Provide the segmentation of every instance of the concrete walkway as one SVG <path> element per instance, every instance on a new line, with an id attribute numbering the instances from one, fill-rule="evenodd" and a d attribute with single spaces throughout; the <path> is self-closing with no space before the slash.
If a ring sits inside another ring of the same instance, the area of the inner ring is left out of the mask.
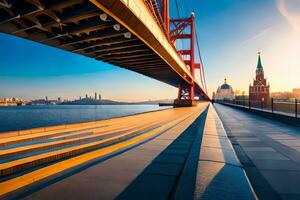
<path id="1" fill-rule="evenodd" d="M 148 191 L 158 199 L 167 199 L 172 192 L 176 184 L 176 177 L 180 174 L 195 137 L 195 134 L 186 133 L 187 128 L 197 119 L 204 123 L 205 119 L 205 114 L 200 120 L 199 115 L 204 111 L 208 104 L 204 103 L 195 108 L 192 108 L 194 112 L 190 112 L 184 108 L 179 110 L 185 110 L 186 117 L 167 129 L 162 129 L 160 133 L 155 134 L 156 137 L 148 138 L 145 142 L 144 140 L 135 142 L 131 147 L 118 152 L 103 156 L 99 154 L 98 158 L 85 163 L 76 167 L 71 168 L 55 175 L 11 193 L 11 195 L 5 196 L 9 199 L 84 199 L 113 199 L 119 196 L 130 183 L 142 174 L 143 174 L 140 184 L 140 191 Z M 138 193 L 121 194 L 131 196 L 131 199 L 144 199 L 146 193 Z M 150 113 L 159 115 L 152 120 L 161 119 L 164 112 Z M 144 133 L 131 139 L 135 139 L 148 133 Z M 84 156 L 95 151 L 80 155 Z M 142 122 L 147 123 L 147 122 L 140 117 Z M 75 162 L 78 156 L 73 158 Z M 149 187 L 149 181 L 153 186 Z M 174 109 L 168 111 L 173 113 Z M 171 123 L 176 122 L 173 119 Z"/>
<path id="2" fill-rule="evenodd" d="M 187 127 L 195 120 L 206 107 L 208 103 L 202 103 L 198 107 L 171 109 L 128 116 L 124 117 L 85 123 L 81 123 L 60 127 L 50 127 L 5 134 L 0 140 L 0 199 L 11 194 L 21 193 L 32 185 L 36 185 L 41 186 L 40 182 L 46 182 L 53 176 L 58 176 L 79 167 L 83 166 L 96 160 L 103 159 L 120 153 L 118 151 L 124 151 L 158 136 L 171 129 L 175 132 L 172 136 L 177 136 L 183 131 L 180 128 L 182 123 Z M 179 128 L 174 130 L 175 126 Z M 144 159 L 148 157 L 145 154 Z M 166 147 L 169 144 L 165 143 Z"/>
<path id="3" fill-rule="evenodd" d="M 274 200 L 279 199 L 291 200 L 300 199 L 300 128 L 290 126 L 263 118 L 228 107 L 223 105 L 215 104 L 215 107 L 223 123 L 228 135 L 230 138 L 234 148 L 259 199 L 270 199 Z"/>
<path id="4" fill-rule="evenodd" d="M 0 182 L 0 192 L 5 193 L 3 199 L 109 199 L 158 199 L 179 199 L 254 200 L 255 196 L 242 165 L 239 161 L 227 134 L 214 108 L 206 102 L 196 107 L 179 109 L 184 111 L 184 118 L 176 120 L 167 116 L 171 121 L 155 129 L 144 132 L 126 140 L 111 144 L 67 159 L 63 159 L 29 172 L 9 179 Z M 55 138 L 60 137 L 74 136 L 83 133 L 71 132 L 65 135 L 64 131 L 58 137 L 55 131 Z M 150 114 L 160 115 L 159 119 L 162 120 L 164 112 L 175 112 L 170 110 Z M 127 128 L 126 123 L 118 125 L 117 131 L 121 125 Z M 19 149 L 17 154 L 22 154 L 23 150 Z M 148 123 L 145 119 L 138 123 Z M 25 137 L 32 137 L 37 136 L 33 134 Z M 6 153 L 12 154 L 13 149 Z M 154 118 L 149 116 L 153 121 L 158 119 Z M 131 121 L 134 125 L 138 122 Z M 147 124 L 141 124 L 145 128 Z M 109 130 L 113 127 L 105 127 Z M 142 116 L 134 116 L 140 118 Z M 26 182 L 25 186 L 22 182 Z"/>

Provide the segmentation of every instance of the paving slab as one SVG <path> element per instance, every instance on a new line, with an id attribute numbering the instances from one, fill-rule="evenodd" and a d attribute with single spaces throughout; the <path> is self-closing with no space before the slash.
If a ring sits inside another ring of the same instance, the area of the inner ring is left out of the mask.
<path id="1" fill-rule="evenodd" d="M 250 156 L 251 160 L 288 160 L 290 159 L 281 154 L 277 152 L 267 151 L 255 151 L 249 152 L 250 151 L 246 152 L 249 158 Z"/>
<path id="2" fill-rule="evenodd" d="M 117 199 L 121 200 L 126 199 L 136 199 L 151 200 L 155 199 L 160 200 L 165 200 L 169 198 L 169 195 L 172 188 L 176 180 L 176 176 L 157 175 L 151 174 L 141 174 L 138 179 L 135 180 L 130 186 L 133 190 L 127 189 L 116 198 Z"/>
<path id="3" fill-rule="evenodd" d="M 195 195 L 195 199 L 210 200 L 223 200 L 227 199 L 234 200 L 240 200 L 245 199 L 243 200 L 254 199 L 253 195 L 251 190 L 249 190 L 249 185 L 247 181 L 244 177 L 244 172 L 242 168 L 235 166 L 229 165 L 225 163 L 211 162 L 203 161 L 199 161 L 199 171 L 198 178 L 197 182 L 202 184 L 197 184 L 196 192 Z"/>
<path id="4" fill-rule="evenodd" d="M 181 166 L 180 164 L 157 163 L 155 162 L 147 168 L 146 168 L 144 172 L 147 174 L 165 175 L 168 176 L 178 176 L 180 174 Z"/>
<path id="5" fill-rule="evenodd" d="M 270 147 L 244 147 L 243 150 L 246 151 L 253 152 L 253 151 L 257 153 L 261 151 L 265 151 L 264 152 L 266 151 L 275 152 L 275 149 L 274 149 Z"/>
<path id="6" fill-rule="evenodd" d="M 276 171 L 268 170 L 262 170 L 260 171 L 263 175 L 270 183 L 273 188 L 280 194 L 300 194 L 299 185 L 299 183 L 300 171 L 280 170 Z"/>
<path id="7" fill-rule="evenodd" d="M 283 161 L 284 160 L 265 159 L 260 159 L 262 160 L 252 160 L 254 164 L 258 169 L 265 170 L 282 170 L 291 171 L 300 170 L 300 168 L 299 164 L 291 160 L 287 160 Z"/>

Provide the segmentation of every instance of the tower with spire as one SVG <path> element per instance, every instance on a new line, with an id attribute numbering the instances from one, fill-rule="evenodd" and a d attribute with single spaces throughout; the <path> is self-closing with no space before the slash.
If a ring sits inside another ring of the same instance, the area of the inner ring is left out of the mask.
<path id="1" fill-rule="evenodd" d="M 266 78 L 264 76 L 264 71 L 263 66 L 261 60 L 261 53 L 262 52 L 258 51 L 258 61 L 256 69 L 256 76 L 254 80 L 253 81 L 253 85 L 250 84 L 249 89 L 249 98 L 253 106 L 254 105 L 256 104 L 261 105 L 262 102 L 264 104 L 262 105 L 267 105 L 268 101 L 269 103 L 270 95 L 270 86 L 267 82 Z"/>

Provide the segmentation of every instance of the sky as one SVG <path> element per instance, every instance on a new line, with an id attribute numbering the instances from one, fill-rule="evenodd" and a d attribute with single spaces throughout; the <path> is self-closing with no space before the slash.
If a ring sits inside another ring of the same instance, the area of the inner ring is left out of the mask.
<path id="1" fill-rule="evenodd" d="M 225 77 L 235 90 L 248 91 L 249 83 L 254 79 L 257 60 L 257 51 L 261 50 L 262 61 L 267 79 L 270 83 L 272 92 L 279 91 L 290 91 L 300 85 L 300 0 L 177 0 L 179 4 L 179 13 L 181 17 L 189 16 L 191 12 L 195 12 L 196 24 L 209 94 L 216 90 L 218 86 L 222 84 Z M 123 101 L 140 101 L 152 99 L 175 99 L 177 94 L 177 89 L 166 84 L 136 73 L 86 57 L 12 36 L 0 33 L 0 98 L 7 97 L 21 97 L 27 99 L 43 98 L 47 95 L 51 100 L 60 97 L 64 99 L 74 99 L 87 93 L 92 96 L 94 92 L 101 93 L 102 98 Z M 178 17 L 175 0 L 170 0 L 170 14 L 173 19 Z"/>

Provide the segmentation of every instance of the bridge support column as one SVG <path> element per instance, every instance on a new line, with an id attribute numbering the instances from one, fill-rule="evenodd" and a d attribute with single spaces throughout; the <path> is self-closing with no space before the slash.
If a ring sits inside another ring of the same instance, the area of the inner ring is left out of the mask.
<path id="1" fill-rule="evenodd" d="M 196 99 L 195 101 L 194 98 L 194 86 L 192 85 L 183 84 L 179 84 L 178 87 L 178 95 L 177 99 L 174 100 L 174 107 L 184 107 L 195 106 L 197 103 Z"/>

